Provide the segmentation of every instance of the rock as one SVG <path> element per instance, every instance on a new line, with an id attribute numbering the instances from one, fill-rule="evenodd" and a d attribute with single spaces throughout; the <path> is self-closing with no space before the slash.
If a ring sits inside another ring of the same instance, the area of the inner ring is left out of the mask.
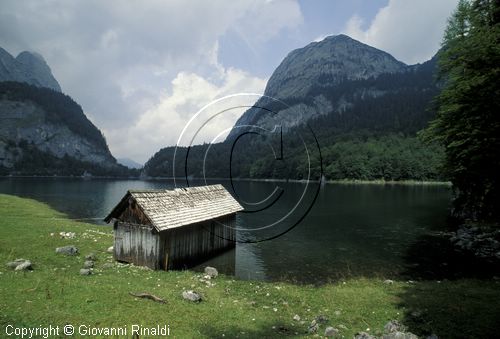
<path id="1" fill-rule="evenodd" d="M 92 269 L 88 268 L 83 268 L 81 269 L 80 270 L 80 275 L 87 276 L 87 275 L 91 275 L 92 273 Z"/>
<path id="2" fill-rule="evenodd" d="M 384 284 L 392 284 L 395 282 L 393 280 L 387 279 L 385 281 L 384 279 Z"/>
<path id="3" fill-rule="evenodd" d="M 365 332 L 358 332 L 354 337 L 354 339 L 375 339 L 377 338 Z"/>
<path id="4" fill-rule="evenodd" d="M 2 66 L 0 70 L 0 81 L 9 81 L 24 82 L 37 87 L 47 87 L 59 92 L 61 92 L 61 87 L 53 75 L 50 68 L 39 53 L 23 51 L 15 58 L 6 51 L 2 49 L 0 53 L 0 58 Z"/>
<path id="5" fill-rule="evenodd" d="M 97 260 L 97 256 L 93 253 L 91 253 L 85 256 L 85 260 L 97 261 L 95 260 Z"/>
<path id="6" fill-rule="evenodd" d="M 183 298 L 190 301 L 196 302 L 200 302 L 202 299 L 200 295 L 196 292 L 191 290 L 187 291 L 183 291 L 182 294 Z"/>
<path id="7" fill-rule="evenodd" d="M 88 260 L 87 259 L 84 263 L 83 267 L 85 268 L 83 269 L 89 269 L 94 267 L 94 261 Z"/>
<path id="8" fill-rule="evenodd" d="M 339 333 L 340 332 L 336 329 L 330 326 L 326 328 L 324 334 L 325 337 L 334 337 L 338 335 Z"/>
<path id="9" fill-rule="evenodd" d="M 76 237 L 76 233 L 72 232 L 60 232 L 59 234 L 61 238 L 66 239 L 74 239 Z"/>
<path id="10" fill-rule="evenodd" d="M 399 332 L 403 332 L 407 329 L 401 323 L 396 320 L 392 320 L 385 324 L 384 328 L 384 332 L 387 333 Z"/>
<path id="11" fill-rule="evenodd" d="M 426 337 L 426 339 L 439 339 L 437 335 L 433 333 L 432 334 Z"/>
<path id="12" fill-rule="evenodd" d="M 298 321 L 302 320 L 301 319 L 301 317 L 297 314 L 295 314 L 293 318 L 293 320 Z"/>
<path id="13" fill-rule="evenodd" d="M 16 271 L 21 271 L 32 270 L 32 264 L 29 260 L 25 260 L 25 261 L 21 263 L 16 267 L 15 268 Z"/>
<path id="14" fill-rule="evenodd" d="M 381 339 L 418 339 L 418 336 L 410 332 L 403 332 L 397 331 L 388 334 L 384 334 Z"/>
<path id="15" fill-rule="evenodd" d="M 266 96 L 283 99 L 292 97 L 300 103 L 293 106 L 276 111 L 276 117 L 287 117 L 278 122 L 285 130 L 306 121 L 309 115 L 322 115 L 345 104 L 346 99 L 338 99 L 331 101 L 322 95 L 315 96 L 311 95 L 311 87 L 327 78 L 329 84 L 337 84 L 346 78 L 350 80 L 365 79 L 384 73 L 395 73 L 404 71 L 407 66 L 385 53 L 372 47 L 362 44 L 344 35 L 329 36 L 321 41 L 290 52 L 273 73 L 267 83 L 265 91 Z M 248 109 L 235 124 L 239 126 L 254 124 L 272 130 L 279 120 L 262 114 L 256 109 Z M 255 106 L 265 105 L 268 100 L 261 98 Z M 229 136 L 230 140 L 237 136 L 234 129 Z M 367 90 L 365 95 L 374 95 Z M 307 115 L 298 112 L 308 112 Z M 369 69 L 364 65 L 370 65 Z M 311 101 L 311 105 L 305 103 Z"/>
<path id="16" fill-rule="evenodd" d="M 56 248 L 56 253 L 58 253 L 66 255 L 77 255 L 78 253 L 78 248 L 72 245 L 67 246 L 61 247 Z"/>
<path id="17" fill-rule="evenodd" d="M 208 266 L 204 269 L 205 274 L 209 276 L 211 278 L 216 278 L 218 276 L 218 272 L 216 268 Z"/>
<path id="18" fill-rule="evenodd" d="M 106 263 L 102 265 L 103 270 L 104 269 L 108 269 L 113 268 L 116 266 L 112 263 Z"/>
<path id="19" fill-rule="evenodd" d="M 17 268 L 17 267 L 28 260 L 20 258 L 10 262 L 6 263 L 6 267 L 7 266 L 13 269 Z"/>
<path id="20" fill-rule="evenodd" d="M 111 248 L 110 246 L 107 250 L 107 253 L 109 253 L 113 254 L 114 253 L 114 249 L 112 245 Z"/>
<path id="21" fill-rule="evenodd" d="M 308 332 L 311 333 L 316 333 L 318 330 L 319 328 L 319 324 L 315 321 L 317 320 L 313 320 L 309 326 L 308 328 Z"/>

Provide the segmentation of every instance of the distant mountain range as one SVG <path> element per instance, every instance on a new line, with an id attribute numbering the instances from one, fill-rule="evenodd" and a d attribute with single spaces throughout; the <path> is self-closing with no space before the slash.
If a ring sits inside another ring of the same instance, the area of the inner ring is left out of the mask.
<path id="1" fill-rule="evenodd" d="M 101 132 L 84 114 L 81 107 L 67 95 L 63 94 L 49 67 L 40 55 L 24 51 L 15 58 L 0 47 L 0 175 L 81 175 L 85 172 L 95 175 L 133 175 L 126 167 L 119 165 L 111 153 Z"/>
<path id="2" fill-rule="evenodd" d="M 275 125 L 282 126 L 284 161 L 276 161 L 267 143 L 277 145 L 279 141 L 274 136 L 267 140 L 256 138 L 242 138 L 238 140 L 231 165 L 233 177 L 258 178 L 282 178 L 301 179 L 306 177 L 304 162 L 304 145 L 296 135 L 310 135 L 309 126 L 313 130 L 321 147 L 324 172 L 329 179 L 386 179 L 391 180 L 412 179 L 427 180 L 442 179 L 439 168 L 443 156 L 442 151 L 437 145 L 425 145 L 416 138 L 416 132 L 423 128 L 434 115 L 431 105 L 432 98 L 439 92 L 439 87 L 435 80 L 436 58 L 419 65 L 406 65 L 385 52 L 362 43 L 344 35 L 336 35 L 293 51 L 281 62 L 270 78 L 263 97 L 241 116 L 234 127 L 250 125 L 272 130 Z M 214 145 L 210 148 L 211 155 L 206 158 L 205 170 L 208 177 L 229 177 L 229 154 L 236 137 L 253 128 L 234 128 L 225 142 Z M 209 148 L 206 144 L 186 149 L 178 150 L 176 172 L 182 175 L 184 171 L 184 155 L 188 154 L 189 176 L 202 177 L 204 152 Z M 145 165 L 145 172 L 151 176 L 172 176 L 173 147 L 166 147 L 155 154 Z M 312 165 L 313 177 L 320 175 L 319 154 L 310 154 L 317 162 Z M 311 151 L 316 149 L 314 140 L 304 140 Z M 267 97 L 283 101 L 285 105 Z"/>
<path id="3" fill-rule="evenodd" d="M 431 103 L 433 98 L 439 91 L 439 84 L 435 82 L 436 57 L 422 64 L 407 65 L 397 60 L 389 54 L 343 35 L 337 35 L 290 52 L 272 75 L 266 87 L 265 96 L 241 116 L 235 126 L 252 125 L 270 130 L 277 125 L 282 127 L 283 157 L 277 160 L 269 148 L 269 143 L 280 146 L 280 137 L 276 135 L 263 138 L 240 138 L 233 149 L 233 143 L 245 128 L 235 128 L 224 142 L 213 145 L 205 164 L 205 176 L 210 177 L 274 178 L 304 179 L 309 171 L 305 156 L 312 161 L 310 170 L 314 179 L 320 176 L 320 160 L 322 160 L 323 174 L 329 179 L 375 179 L 398 180 L 407 179 L 428 180 L 443 179 L 440 170 L 443 152 L 440 146 L 424 144 L 415 136 L 434 116 Z M 80 106 L 69 97 L 63 94 L 49 67 L 40 55 L 23 51 L 15 58 L 0 47 L 0 174 L 79 175 L 88 172 L 97 175 L 138 175 L 140 165 L 124 158 L 117 162 L 110 152 L 102 133 L 87 119 Z M 203 161 L 208 144 L 179 149 L 177 155 L 176 174 L 184 175 L 184 165 L 188 164 L 188 176 L 199 177 L 203 176 Z M 169 177 L 173 175 L 172 166 L 174 147 L 166 147 L 157 152 L 144 166 L 143 174 L 156 177 Z M 229 168 L 232 148 L 235 152 L 231 160 L 231 174 Z M 316 143 L 320 144 L 321 156 L 317 150 Z M 304 147 L 308 148 L 311 154 L 304 153 Z M 311 139 L 311 129 L 317 140 Z M 279 105 L 275 99 L 285 103 Z"/>
<path id="4" fill-rule="evenodd" d="M 117 158 L 117 161 L 118 163 L 133 169 L 139 169 L 143 167 L 143 165 L 129 158 Z"/>

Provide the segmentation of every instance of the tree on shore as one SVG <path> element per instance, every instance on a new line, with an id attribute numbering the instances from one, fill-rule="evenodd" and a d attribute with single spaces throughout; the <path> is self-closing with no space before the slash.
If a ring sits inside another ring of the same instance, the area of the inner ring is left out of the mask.
<path id="1" fill-rule="evenodd" d="M 500 0 L 461 0 L 449 21 L 444 35 L 442 49 L 439 55 L 440 77 L 444 87 L 436 99 L 437 111 L 436 119 L 431 122 L 424 135 L 440 142 L 445 146 L 445 169 L 453 184 L 455 192 L 454 215 L 464 219 L 479 221 L 500 221 L 500 59 Z"/>

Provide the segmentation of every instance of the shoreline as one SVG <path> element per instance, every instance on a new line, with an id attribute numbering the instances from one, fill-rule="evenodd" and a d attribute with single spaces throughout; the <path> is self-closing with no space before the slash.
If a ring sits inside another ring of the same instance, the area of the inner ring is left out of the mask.
<path id="1" fill-rule="evenodd" d="M 472 333 L 478 337 L 494 337 L 496 333 L 495 321 L 500 314 L 498 282 L 494 279 L 477 279 L 464 277 L 450 280 L 390 280 L 383 277 L 347 276 L 331 282 L 303 285 L 288 281 L 271 281 L 243 280 L 231 275 L 220 274 L 215 278 L 207 280 L 200 271 L 153 271 L 136 266 L 116 262 L 106 249 L 112 244 L 112 230 L 105 227 L 71 220 L 48 206 L 35 200 L 0 194 L 0 275 L 3 288 L 8 291 L 0 301 L 0 305 L 9 315 L 0 319 L 0 325 L 19 324 L 28 327 L 39 327 L 41 323 L 60 325 L 69 324 L 96 327 L 112 327 L 118 318 L 124 325 L 137 324 L 135 313 L 145 314 L 140 323 L 150 327 L 157 324 L 168 324 L 176 337 L 234 337 L 244 332 L 250 337 L 280 337 L 287 333 L 291 336 L 311 338 L 325 333 L 328 327 L 332 326 L 341 337 L 352 338 L 369 326 L 370 333 L 381 338 L 384 334 L 384 327 L 390 322 L 403 323 L 409 331 L 423 338 L 433 332 L 439 337 L 459 337 L 464 333 Z M 32 271 L 18 271 L 4 265 L 18 258 L 26 258 L 33 263 Z M 145 291 L 166 300 L 168 305 L 131 297 L 136 291 Z M 84 276 L 79 273 L 89 253 L 97 258 L 91 274 Z M 54 253 L 55 248 L 75 244 L 80 252 L 71 257 Z M 193 290 L 202 296 L 202 302 L 195 303 L 183 299 L 183 291 Z M 74 232 L 75 236 L 71 239 L 59 236 L 60 232 Z M 207 322 L 214 325 L 207 329 Z M 132 307 L 138 312 L 129 312 Z"/>
<path id="2" fill-rule="evenodd" d="M 325 180 L 324 184 L 362 185 L 404 185 L 427 186 L 447 186 L 451 187 L 452 183 L 448 181 L 436 181 L 407 179 L 403 180 L 388 180 L 378 179 L 372 180 L 350 179 L 337 179 L 335 180 Z M 18 178 L 43 179 L 51 178 L 52 179 L 71 179 L 94 180 L 108 179 L 121 180 L 159 181 L 162 180 L 175 180 L 184 181 L 186 177 L 124 177 L 102 176 L 83 177 L 79 176 L 40 176 L 20 175 L 18 176 L 10 175 L 8 176 L 0 176 L 0 179 Z M 305 184 L 307 181 L 303 179 L 275 179 L 241 178 L 232 178 L 233 181 L 266 182 L 299 183 Z M 230 181 L 230 178 L 191 178 L 188 180 L 199 181 Z M 320 180 L 310 180 L 311 183 L 320 183 Z"/>

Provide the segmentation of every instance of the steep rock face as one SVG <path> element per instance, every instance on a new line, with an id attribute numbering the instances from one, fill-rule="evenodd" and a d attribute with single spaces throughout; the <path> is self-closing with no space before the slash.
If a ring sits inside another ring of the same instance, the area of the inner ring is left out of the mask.
<path id="1" fill-rule="evenodd" d="M 305 96 L 310 88 L 315 85 L 331 84 L 337 84 L 343 80 L 351 80 L 364 79 L 386 73 L 394 73 L 403 71 L 407 66 L 403 63 L 398 61 L 389 54 L 355 40 L 345 35 L 329 36 L 320 42 L 313 42 L 302 48 L 294 50 L 287 56 L 273 73 L 266 87 L 265 94 L 280 99 L 295 98 Z"/>
<path id="2" fill-rule="evenodd" d="M 40 54 L 23 51 L 15 58 L 2 48 L 0 46 L 0 81 L 9 81 L 24 82 L 39 87 L 44 87 L 52 89 L 61 93 L 61 88 L 59 84 L 52 74 L 51 69 Z"/>
<path id="3" fill-rule="evenodd" d="M 357 41 L 345 35 L 329 36 L 320 42 L 314 42 L 302 48 L 293 51 L 287 56 L 273 73 L 269 80 L 265 90 L 265 95 L 285 102 L 289 107 L 277 106 L 273 104 L 271 99 L 265 98 L 260 99 L 254 106 L 272 108 L 274 115 L 257 108 L 248 109 L 237 122 L 236 125 L 256 125 L 269 129 L 278 124 L 285 129 L 305 122 L 309 119 L 319 115 L 325 115 L 338 110 L 342 110 L 350 106 L 350 102 L 342 95 L 333 100 L 325 96 L 325 87 L 331 92 L 335 90 L 335 86 L 347 81 L 368 79 L 384 74 L 406 72 L 410 68 L 387 53 Z M 359 95 L 368 96 L 376 96 L 384 94 L 376 89 L 363 90 Z M 234 137 L 242 129 L 234 129 L 228 138 Z"/>
<path id="4" fill-rule="evenodd" d="M 115 165 L 116 161 L 112 156 L 109 150 L 70 130 L 66 125 L 52 121 L 47 120 L 47 112 L 41 107 L 35 103 L 30 101 L 15 101 L 3 99 L 0 102 L 0 115 L 2 122 L 0 125 L 0 165 L 6 168 L 10 168 L 23 156 L 23 148 L 19 145 L 21 142 L 33 145 L 40 150 L 51 154 L 59 158 L 66 156 L 66 155 L 78 160 L 94 163 L 107 167 Z"/>

